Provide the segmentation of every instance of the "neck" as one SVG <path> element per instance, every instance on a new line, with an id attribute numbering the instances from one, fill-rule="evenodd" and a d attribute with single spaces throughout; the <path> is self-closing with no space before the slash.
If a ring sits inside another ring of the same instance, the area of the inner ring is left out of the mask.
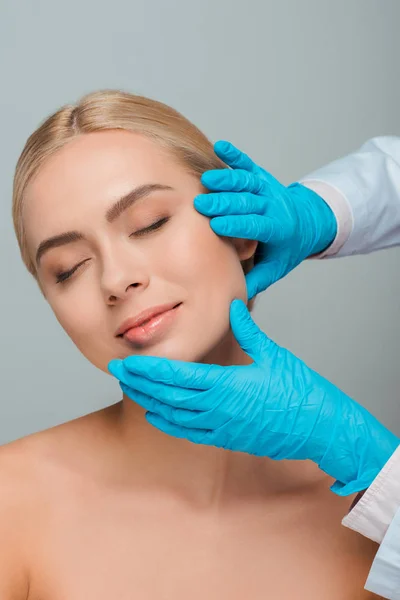
<path id="1" fill-rule="evenodd" d="M 129 473 L 129 479 L 134 486 L 144 490 L 156 489 L 158 495 L 163 494 L 177 498 L 194 505 L 209 508 L 237 500 L 244 496 L 265 495 L 267 487 L 270 492 L 281 488 L 288 483 L 287 470 L 275 461 L 242 453 L 194 443 L 165 434 L 148 423 L 145 418 L 145 410 L 124 394 L 122 401 L 112 407 L 121 456 L 117 463 L 122 473 Z M 252 360 L 241 350 L 231 333 L 218 348 L 200 362 L 208 364 L 237 365 L 251 364 Z"/>

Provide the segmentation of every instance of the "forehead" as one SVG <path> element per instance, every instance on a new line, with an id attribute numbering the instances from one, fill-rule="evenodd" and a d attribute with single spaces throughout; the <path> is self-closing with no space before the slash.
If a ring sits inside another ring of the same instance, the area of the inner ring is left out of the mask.
<path id="1" fill-rule="evenodd" d="M 136 133 L 118 130 L 86 134 L 75 138 L 59 150 L 42 165 L 32 182 L 28 185 L 25 195 L 23 216 L 29 244 L 36 244 L 44 237 L 49 236 L 73 227 L 74 218 L 91 219 L 95 213 L 103 213 L 113 200 L 122 196 L 138 185 L 146 183 L 161 183 L 176 187 L 187 178 L 185 170 L 168 151 L 148 138 Z"/>

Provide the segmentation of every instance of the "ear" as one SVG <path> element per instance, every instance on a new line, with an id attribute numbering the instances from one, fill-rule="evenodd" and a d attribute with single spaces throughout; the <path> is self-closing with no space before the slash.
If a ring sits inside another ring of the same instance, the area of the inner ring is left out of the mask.
<path id="1" fill-rule="evenodd" d="M 237 252 L 240 261 L 246 261 L 249 259 L 253 258 L 257 248 L 258 244 L 257 240 L 253 240 L 241 238 L 231 238 L 233 245 Z"/>

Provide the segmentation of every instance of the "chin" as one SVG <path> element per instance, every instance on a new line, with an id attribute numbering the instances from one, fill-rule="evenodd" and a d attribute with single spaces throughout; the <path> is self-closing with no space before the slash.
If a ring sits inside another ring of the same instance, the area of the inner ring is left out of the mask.
<path id="1" fill-rule="evenodd" d="M 95 366 L 109 375 L 108 364 L 111 360 L 116 358 L 123 359 L 129 356 L 152 356 L 174 360 L 188 362 L 207 362 L 207 357 L 213 356 L 221 347 L 222 340 L 226 338 L 226 334 L 221 336 L 219 331 L 216 336 L 204 335 L 206 333 L 203 329 L 203 335 L 205 339 L 201 339 L 199 332 L 193 332 L 189 337 L 187 334 L 182 336 L 171 336 L 159 342 L 140 349 L 129 345 L 130 344 L 119 345 L 112 349 L 106 363 L 98 361 L 89 361 Z"/>
<path id="2" fill-rule="evenodd" d="M 196 345 L 192 343 L 180 344 L 166 342 L 163 344 L 158 344 L 147 348 L 140 351 L 132 349 L 132 352 L 127 351 L 122 358 L 133 355 L 142 356 L 152 356 L 174 360 L 188 362 L 203 362 L 203 360 L 215 350 L 215 345 L 210 345 L 208 344 L 204 346 L 199 343 Z"/>
<path id="3" fill-rule="evenodd" d="M 193 347 L 189 348 L 165 348 L 157 348 L 149 349 L 145 351 L 136 353 L 137 354 L 143 356 L 155 356 L 168 359 L 173 360 L 188 362 L 199 362 L 208 353 L 200 350 L 201 349 L 197 350 Z"/>

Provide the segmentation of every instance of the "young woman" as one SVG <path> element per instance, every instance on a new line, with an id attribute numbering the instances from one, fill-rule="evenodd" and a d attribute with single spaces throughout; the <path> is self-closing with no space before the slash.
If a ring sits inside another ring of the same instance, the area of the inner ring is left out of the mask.
<path id="1" fill-rule="evenodd" d="M 144 409 L 126 396 L 107 408 L 3 446 L 0 451 L 0 599 L 5 600 L 199 599 L 298 599 L 351 600 L 374 597 L 362 589 L 377 546 L 339 525 L 349 507 L 354 497 L 339 498 L 328 490 L 332 481 L 310 462 L 280 461 L 195 444 L 166 435 L 146 422 Z M 121 92 L 106 91 L 87 95 L 75 106 L 66 106 L 50 117 L 29 138 L 16 167 L 12 214 L 22 258 L 59 322 L 84 356 L 94 365 L 106 372 L 109 361 L 136 353 L 225 365 L 252 363 L 238 345 L 229 327 L 229 307 L 234 297 L 247 301 L 244 274 L 251 266 L 257 245 L 256 241 L 216 237 L 205 218 L 193 206 L 193 197 L 203 191 L 199 178 L 204 170 L 223 167 L 205 136 L 179 113 L 160 103 Z"/>

